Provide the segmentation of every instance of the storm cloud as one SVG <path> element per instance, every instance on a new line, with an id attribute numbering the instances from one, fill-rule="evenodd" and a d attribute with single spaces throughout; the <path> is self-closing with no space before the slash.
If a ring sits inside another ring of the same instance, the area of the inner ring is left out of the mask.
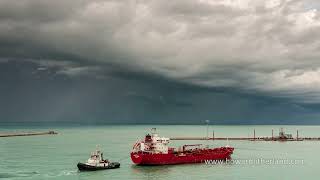
<path id="1" fill-rule="evenodd" d="M 233 96 L 240 98 L 238 107 L 245 106 L 245 97 L 255 102 L 260 97 L 269 99 L 272 103 L 282 101 L 277 107 L 285 107 L 295 111 L 307 111 L 304 106 L 313 106 L 319 104 L 320 82 L 320 14 L 318 1 L 288 0 L 214 0 L 177 0 L 173 1 L 153 0 L 106 0 L 71 0 L 67 1 L 35 0 L 22 0 L 18 1 L 0 0 L 0 66 L 11 61 L 27 63 L 36 66 L 34 74 L 52 73 L 49 77 L 92 78 L 102 81 L 117 78 L 127 81 L 133 77 L 154 77 L 156 81 L 166 82 L 166 86 L 174 86 L 175 91 L 179 92 L 175 86 L 204 89 L 201 96 L 194 95 L 187 101 L 174 100 L 178 93 L 167 98 L 160 98 L 170 92 L 159 91 L 154 94 L 144 90 L 123 93 L 133 101 L 137 98 L 141 101 L 152 103 L 156 102 L 185 107 L 195 107 L 210 89 L 215 92 L 221 89 L 229 94 L 225 100 L 230 102 Z M 229 119 L 239 117 L 248 118 L 240 114 L 250 114 L 251 108 L 241 110 Z M 168 108 L 165 112 L 180 110 Z M 219 99 L 220 95 L 215 95 L 213 99 Z M 132 86 L 145 86 L 138 83 Z M 255 107 L 254 102 L 250 107 Z"/>

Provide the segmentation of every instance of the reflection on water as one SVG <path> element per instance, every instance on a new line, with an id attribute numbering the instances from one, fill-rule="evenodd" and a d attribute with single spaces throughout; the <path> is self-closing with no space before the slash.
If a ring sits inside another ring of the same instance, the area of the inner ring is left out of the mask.
<path id="1" fill-rule="evenodd" d="M 195 169 L 202 168 L 200 169 L 207 168 L 204 164 L 199 163 L 197 164 L 186 164 L 170 165 L 150 166 L 143 166 L 131 165 L 131 172 L 132 176 L 134 176 L 148 180 L 153 179 L 166 179 L 172 175 L 176 175 L 179 174 L 180 178 L 184 177 L 188 179 L 187 174 L 192 174 L 192 170 Z M 186 172 L 185 169 L 189 169 Z"/>
<path id="2" fill-rule="evenodd" d="M 155 173 L 166 173 L 170 172 L 170 167 L 171 167 L 175 166 L 173 165 L 156 166 L 145 166 L 131 165 L 131 168 L 134 173 L 146 173 L 150 172 Z"/>
<path id="3" fill-rule="evenodd" d="M 151 180 L 154 179 L 158 179 L 162 177 L 160 176 L 164 176 L 167 177 L 171 170 L 174 166 L 173 165 L 155 166 L 143 166 L 131 165 L 131 172 L 133 176 L 142 177 L 143 177 L 143 179 Z"/>

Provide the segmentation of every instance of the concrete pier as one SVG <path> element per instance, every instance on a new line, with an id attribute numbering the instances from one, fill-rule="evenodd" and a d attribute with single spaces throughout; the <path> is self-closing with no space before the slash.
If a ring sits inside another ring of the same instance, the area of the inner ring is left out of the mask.
<path id="1" fill-rule="evenodd" d="M 57 132 L 53 131 L 50 131 L 46 132 L 24 132 L 18 133 L 20 132 L 10 133 L 1 133 L 0 131 L 0 137 L 10 137 L 25 136 L 31 136 L 46 135 L 54 135 L 58 134 Z"/>

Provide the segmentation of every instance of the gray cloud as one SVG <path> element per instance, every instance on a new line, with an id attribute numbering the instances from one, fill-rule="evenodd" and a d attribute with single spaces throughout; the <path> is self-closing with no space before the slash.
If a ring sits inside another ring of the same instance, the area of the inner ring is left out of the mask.
<path id="1" fill-rule="evenodd" d="M 0 64 L 0 99 L 1 122 L 39 122 L 43 123 L 50 122 L 89 123 L 135 123 L 194 124 L 203 123 L 204 119 L 211 119 L 216 124 L 293 124 L 317 124 L 319 119 L 318 104 L 302 104 L 289 101 L 280 93 L 276 93 L 272 96 L 281 96 L 276 98 L 265 96 L 268 92 L 258 94 L 255 89 L 251 94 L 243 93 L 237 88 L 230 87 L 226 88 L 215 88 L 184 83 L 178 81 L 153 74 L 129 71 L 120 67 L 112 67 L 104 65 L 95 66 L 79 62 L 50 60 L 46 59 L 34 60 L 7 59 Z M 205 76 L 210 80 L 212 76 L 233 77 L 237 74 L 227 74 L 222 70 L 214 75 L 204 73 L 198 76 L 202 80 Z M 283 72 L 284 77 L 292 77 L 302 74 L 298 72 Z M 195 81 L 193 78 L 186 81 Z"/>
<path id="2" fill-rule="evenodd" d="M 79 74 L 83 75 L 107 71 L 95 64 L 113 65 L 133 70 L 157 75 L 180 82 L 199 86 L 235 88 L 248 93 L 259 93 L 276 97 L 285 97 L 299 102 L 314 103 L 319 103 L 320 99 L 317 95 L 320 91 L 320 72 L 319 49 L 320 15 L 317 9 L 316 1 L 288 0 L 250 0 L 236 1 L 228 0 L 208 1 L 204 0 L 148 1 L 141 0 L 135 1 L 101 1 L 71 0 L 67 1 L 31 0 L 14 1 L 0 0 L 0 53 L 1 57 L 32 59 L 43 64 L 40 66 L 53 66 L 48 62 L 41 59 L 53 59 L 58 62 L 61 73 L 73 76 Z M 78 65 L 82 61 L 86 65 Z"/>

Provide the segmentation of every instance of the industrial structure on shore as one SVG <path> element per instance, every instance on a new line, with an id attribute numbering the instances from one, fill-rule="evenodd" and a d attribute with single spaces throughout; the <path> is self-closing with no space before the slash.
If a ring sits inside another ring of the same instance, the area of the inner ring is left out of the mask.
<path id="1" fill-rule="evenodd" d="M 256 135 L 256 131 L 254 128 L 253 132 L 253 136 L 251 137 L 215 137 L 214 132 L 213 130 L 212 137 L 206 136 L 208 137 L 171 137 L 170 140 L 240 140 L 259 141 L 320 141 L 320 137 L 299 137 L 299 133 L 298 129 L 296 132 L 296 136 L 294 138 L 292 134 L 286 134 L 283 128 L 280 128 L 278 136 L 274 136 L 274 131 L 272 128 L 272 136 L 270 137 L 257 137 Z"/>

